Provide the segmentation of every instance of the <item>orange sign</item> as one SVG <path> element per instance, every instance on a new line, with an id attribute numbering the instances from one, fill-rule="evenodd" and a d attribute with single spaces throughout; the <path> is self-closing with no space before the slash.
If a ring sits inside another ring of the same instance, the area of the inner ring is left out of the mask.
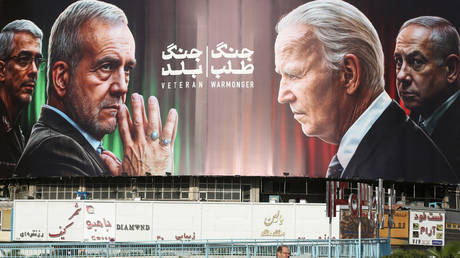
<path id="1" fill-rule="evenodd" d="M 391 229 L 391 240 L 390 245 L 409 245 L 409 211 L 393 211 L 393 225 Z M 380 229 L 380 238 L 388 238 L 389 233 L 388 226 L 388 214 L 385 214 L 384 227 L 383 229 Z"/>

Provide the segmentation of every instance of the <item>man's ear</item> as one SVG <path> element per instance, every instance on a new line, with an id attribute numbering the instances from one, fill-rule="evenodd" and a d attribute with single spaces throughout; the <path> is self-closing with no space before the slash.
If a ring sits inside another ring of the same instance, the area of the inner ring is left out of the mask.
<path id="1" fill-rule="evenodd" d="M 351 95 L 355 93 L 359 87 L 360 83 L 361 70 L 359 61 L 357 57 L 353 54 L 346 54 L 343 59 L 341 76 L 342 82 L 344 86 L 346 89 L 347 94 Z"/>
<path id="2" fill-rule="evenodd" d="M 52 80 L 54 89 L 58 96 L 63 97 L 66 93 L 69 82 L 70 72 L 70 68 L 68 64 L 66 62 L 62 61 L 58 61 L 53 65 L 52 72 Z"/>
<path id="3" fill-rule="evenodd" d="M 0 82 L 4 82 L 6 79 L 6 69 L 7 63 L 5 61 L 1 60 L 0 61 Z"/>
<path id="4" fill-rule="evenodd" d="M 459 66 L 460 58 L 456 54 L 452 54 L 448 56 L 447 56 L 446 60 L 447 76 L 447 81 L 450 83 L 454 83 L 457 79 L 459 71 Z"/>

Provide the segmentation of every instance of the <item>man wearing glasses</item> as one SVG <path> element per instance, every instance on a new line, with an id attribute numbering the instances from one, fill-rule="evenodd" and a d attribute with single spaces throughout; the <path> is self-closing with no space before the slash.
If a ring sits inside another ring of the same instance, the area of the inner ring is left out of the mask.
<path id="1" fill-rule="evenodd" d="M 41 51 L 42 31 L 33 22 L 26 20 L 15 20 L 4 27 L 0 34 L 0 140 L 1 144 L 0 151 L 0 177 L 11 177 L 17 162 L 24 148 L 25 140 L 19 124 L 21 110 L 31 102 L 35 87 L 40 67 L 44 62 Z"/>

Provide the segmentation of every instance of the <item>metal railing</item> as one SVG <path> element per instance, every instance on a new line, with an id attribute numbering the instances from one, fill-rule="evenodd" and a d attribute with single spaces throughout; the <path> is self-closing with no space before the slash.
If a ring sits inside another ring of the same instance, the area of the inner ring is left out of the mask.
<path id="1" fill-rule="evenodd" d="M 390 245 L 388 239 L 362 239 L 361 241 L 355 240 L 245 240 L 219 240 L 197 241 L 159 241 L 146 243 L 142 242 L 124 243 L 115 242 L 101 243 L 74 242 L 58 243 L 8 243 L 0 244 L 0 257 L 97 257 L 191 257 L 195 258 L 204 257 L 256 257 L 260 258 L 269 257 L 274 257 L 278 246 L 282 244 L 287 245 L 291 251 L 291 257 L 377 257 L 390 254 Z"/>

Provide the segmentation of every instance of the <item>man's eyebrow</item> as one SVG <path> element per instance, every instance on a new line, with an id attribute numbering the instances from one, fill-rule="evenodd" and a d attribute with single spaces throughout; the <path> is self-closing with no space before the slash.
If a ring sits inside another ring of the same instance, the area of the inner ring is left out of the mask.
<path id="1" fill-rule="evenodd" d="M 32 55 L 32 52 L 30 51 L 25 50 L 21 50 L 17 55 L 22 55 L 20 54 L 25 55 Z"/>
<path id="2" fill-rule="evenodd" d="M 412 52 L 407 55 L 407 59 L 411 60 L 415 60 L 413 59 L 417 58 L 421 59 L 422 62 L 425 63 L 429 62 L 429 58 L 422 53 L 423 52 L 417 51 L 413 51 L 415 52 Z"/>
<path id="3" fill-rule="evenodd" d="M 24 55 L 28 55 L 33 56 L 33 52 L 26 50 L 21 50 L 17 55 L 17 56 Z M 42 57 L 42 55 L 43 54 L 39 53 L 35 56 Z"/>
<path id="4" fill-rule="evenodd" d="M 119 64 L 120 62 L 121 61 L 117 58 L 115 58 L 110 56 L 106 56 L 96 61 L 95 66 L 98 66 L 103 64 L 104 63 L 110 63 Z"/>
<path id="5" fill-rule="evenodd" d="M 280 55 L 283 56 L 287 56 L 291 55 L 297 51 L 301 51 L 302 46 L 303 47 L 300 43 L 300 40 L 292 40 L 284 45 L 280 52 Z"/>
<path id="6" fill-rule="evenodd" d="M 397 58 L 405 56 L 406 59 L 412 59 L 416 57 L 420 57 L 425 61 L 429 60 L 428 59 L 422 52 L 418 50 L 415 50 L 407 54 L 402 54 L 398 52 L 395 52 L 394 54 L 394 58 Z"/>
<path id="7" fill-rule="evenodd" d="M 424 54 L 420 51 L 418 50 L 414 50 L 416 51 L 410 52 L 408 55 L 407 53 L 407 57 L 412 58 L 416 56 L 420 56 L 424 58 L 426 58 Z"/>

